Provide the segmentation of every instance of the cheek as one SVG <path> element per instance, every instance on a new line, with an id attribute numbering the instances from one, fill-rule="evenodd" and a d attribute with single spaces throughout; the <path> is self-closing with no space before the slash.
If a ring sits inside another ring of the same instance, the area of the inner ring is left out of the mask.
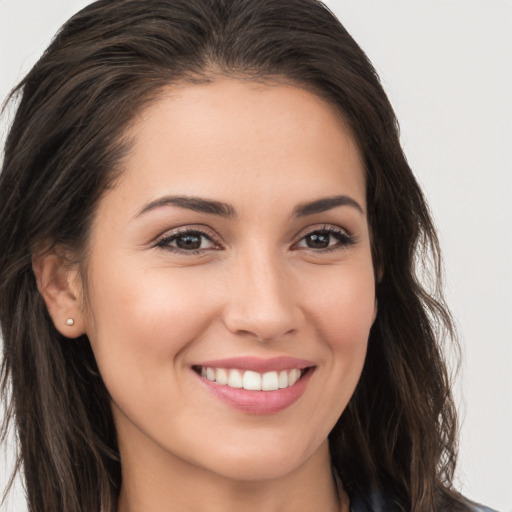
<path id="1" fill-rule="evenodd" d="M 319 268 L 311 279 L 304 279 L 302 291 L 305 297 L 304 304 L 307 309 L 308 327 L 313 329 L 309 338 L 317 341 L 317 353 L 322 354 L 318 374 L 320 391 L 315 397 L 315 409 L 317 417 L 311 421 L 319 435 L 326 437 L 345 409 L 359 381 L 365 360 L 370 329 L 373 322 L 375 303 L 374 280 L 372 268 L 368 258 L 361 258 L 361 263 L 351 262 L 331 268 Z M 310 290 L 308 294 L 304 292 Z"/>
<path id="2" fill-rule="evenodd" d="M 317 287 L 317 293 L 312 297 L 310 305 L 310 317 L 317 330 L 316 334 L 323 342 L 328 354 L 327 366 L 329 370 L 329 388 L 333 393 L 324 395 L 326 409 L 339 412 L 338 416 L 346 406 L 359 380 L 365 360 L 369 335 L 375 312 L 375 289 L 373 273 L 369 265 L 348 265 L 329 276 L 326 276 L 322 286 Z M 328 403 L 329 397 L 336 403 Z"/>
<path id="3" fill-rule="evenodd" d="M 94 275 L 91 290 L 91 309 L 95 312 L 88 333 L 101 372 L 108 388 L 108 383 L 123 382 L 131 372 L 130 379 L 137 379 L 137 375 L 152 375 L 155 380 L 169 378 L 169 365 L 176 365 L 189 344 L 200 335 L 215 314 L 215 298 L 200 284 L 201 279 L 190 272 L 182 271 L 174 272 L 170 269 L 140 269 L 135 265 L 130 266 L 130 272 L 122 273 L 110 271 L 108 265 L 102 265 Z M 158 372 L 159 367 L 167 367 L 167 371 Z"/>
<path id="4" fill-rule="evenodd" d="M 310 301 L 310 314 L 315 319 L 313 323 L 320 329 L 322 338 L 327 341 L 333 351 L 351 351 L 366 347 L 370 329 L 375 317 L 375 289 L 373 273 L 367 265 L 357 265 L 350 268 L 344 268 L 325 277 L 322 282 L 317 280 L 317 285 Z"/>
<path id="5" fill-rule="evenodd" d="M 168 269 L 138 269 L 136 265 L 132 265 L 128 274 L 109 272 L 106 264 L 94 277 L 91 301 L 91 308 L 94 312 L 94 322 L 90 340 L 102 378 L 117 409 L 140 429 L 144 430 L 145 418 L 161 418 L 156 424 L 169 427 L 176 424 L 178 416 L 174 406 L 168 405 L 182 403 L 187 384 L 183 377 L 184 369 L 183 362 L 188 350 L 206 330 L 215 315 L 216 299 L 212 290 L 205 289 L 204 280 L 188 271 Z"/>

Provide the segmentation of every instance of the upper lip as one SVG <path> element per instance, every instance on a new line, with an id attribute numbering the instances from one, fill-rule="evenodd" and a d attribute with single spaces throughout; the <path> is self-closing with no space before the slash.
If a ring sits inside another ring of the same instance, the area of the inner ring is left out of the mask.
<path id="1" fill-rule="evenodd" d="M 297 368 L 304 369 L 316 365 L 312 362 L 307 360 L 286 356 L 282 356 L 268 359 L 249 356 L 244 357 L 238 357 L 205 361 L 194 365 L 208 368 L 213 368 L 236 369 L 254 371 L 260 373 L 275 371 L 288 370 Z"/>

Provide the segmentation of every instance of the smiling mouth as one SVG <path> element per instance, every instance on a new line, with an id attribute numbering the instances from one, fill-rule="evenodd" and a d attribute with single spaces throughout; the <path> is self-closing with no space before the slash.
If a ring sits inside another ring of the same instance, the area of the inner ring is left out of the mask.
<path id="1" fill-rule="evenodd" d="M 195 365 L 191 367 L 197 374 L 220 386 L 225 386 L 236 389 L 243 389 L 251 391 L 275 391 L 292 387 L 315 367 L 300 368 L 293 368 L 288 370 L 272 371 L 261 373 L 249 370 L 207 367 Z"/>

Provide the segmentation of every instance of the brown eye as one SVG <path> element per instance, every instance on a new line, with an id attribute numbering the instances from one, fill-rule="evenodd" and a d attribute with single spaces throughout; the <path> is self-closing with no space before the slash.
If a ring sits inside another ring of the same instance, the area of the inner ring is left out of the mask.
<path id="1" fill-rule="evenodd" d="M 196 250 L 201 248 L 202 236 L 203 235 L 195 234 L 188 234 L 182 235 L 176 238 L 176 246 L 181 249 L 188 250 Z"/>
<path id="2" fill-rule="evenodd" d="M 355 239 L 345 231 L 343 229 L 335 227 L 330 228 L 318 229 L 310 232 L 303 236 L 295 246 L 295 248 L 303 248 L 310 249 L 314 251 L 328 251 L 346 247 L 355 243 Z"/>
<path id="3" fill-rule="evenodd" d="M 156 245 L 161 248 L 168 249 L 177 252 L 183 252 L 196 253 L 200 251 L 217 248 L 216 244 L 213 241 L 208 235 L 199 231 L 194 231 L 185 231 L 168 235 L 162 238 Z"/>
<path id="4" fill-rule="evenodd" d="M 321 249 L 329 247 L 332 238 L 333 238 L 331 234 L 326 232 L 317 232 L 306 236 L 305 239 L 306 244 L 309 248 L 316 249 Z"/>

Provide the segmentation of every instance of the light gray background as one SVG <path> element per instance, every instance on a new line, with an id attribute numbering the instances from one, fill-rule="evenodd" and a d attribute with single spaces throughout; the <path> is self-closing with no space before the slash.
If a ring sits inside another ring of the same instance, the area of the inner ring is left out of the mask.
<path id="1" fill-rule="evenodd" d="M 461 455 L 458 473 L 459 486 L 469 497 L 505 512 L 512 512 L 512 337 L 509 326 L 512 309 L 512 26 L 512 0 L 332 0 L 327 2 L 374 63 L 394 106 L 402 128 L 402 140 L 408 159 L 424 187 L 438 225 L 445 256 L 448 299 L 459 325 L 464 352 L 463 368 L 458 380 L 457 397 L 463 423 L 461 431 Z M 83 0 L 0 0 L 0 98 L 4 99 L 8 91 L 34 63 L 61 24 L 89 1 Z M 5 512 L 23 512 L 22 493 L 17 490 L 6 504 Z M 5 483 L 8 460 L 0 456 L 0 490 Z M 7 119 L 3 118 L 0 133 L 5 134 Z"/>

